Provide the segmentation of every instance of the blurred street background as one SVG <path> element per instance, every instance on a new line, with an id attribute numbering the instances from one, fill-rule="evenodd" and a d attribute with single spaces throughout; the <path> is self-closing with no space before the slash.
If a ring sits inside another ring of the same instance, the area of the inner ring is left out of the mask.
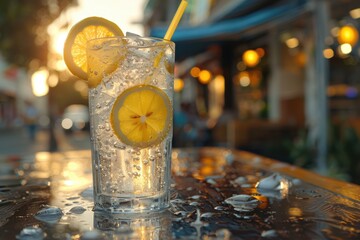
<path id="1" fill-rule="evenodd" d="M 25 128 L 12 128 L 8 129 L 2 129 L 0 137 L 0 158 L 3 157 L 4 158 L 9 156 L 14 157 L 19 157 L 34 154 L 37 152 L 49 151 L 49 134 L 47 130 L 43 130 L 37 131 L 35 139 L 29 139 L 28 133 Z M 88 132 L 78 132 L 70 135 L 66 135 L 59 129 L 56 133 L 57 143 L 57 147 L 59 151 L 90 149 L 90 138 Z"/>
<path id="2" fill-rule="evenodd" d="M 173 147 L 219 146 L 249 151 L 309 169 L 328 176 L 360 184 L 360 43 L 359 39 L 360 21 L 360 1 L 350 0 L 188 0 L 189 5 L 172 39 L 176 44 Z M 162 38 L 181 0 L 137 0 L 127 1 L 101 0 L 2 0 L 0 7 L 0 157 L 17 157 L 42 151 L 61 151 L 90 148 L 87 102 L 88 87 L 86 81 L 76 78 L 68 72 L 62 58 L 63 45 L 69 29 L 77 22 L 88 16 L 101 16 L 118 24 L 124 33 L 128 32 Z"/>

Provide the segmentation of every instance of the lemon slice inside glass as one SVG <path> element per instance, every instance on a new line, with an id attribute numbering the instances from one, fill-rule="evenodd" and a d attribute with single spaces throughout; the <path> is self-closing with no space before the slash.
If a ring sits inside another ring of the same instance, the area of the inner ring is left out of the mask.
<path id="1" fill-rule="evenodd" d="M 130 146 L 144 148 L 159 144 L 167 135 L 171 128 L 172 116 L 172 105 L 169 98 L 165 92 L 155 86 L 149 85 L 137 85 L 126 90 L 118 96 L 112 108 L 110 120 L 114 131 L 118 138 L 124 143 Z"/>
<path id="2" fill-rule="evenodd" d="M 90 17 L 84 19 L 73 26 L 70 31 L 65 42 L 64 49 L 64 60 L 67 66 L 71 73 L 78 77 L 82 79 L 88 79 L 87 70 L 87 58 L 86 53 L 87 41 L 98 38 L 118 36 L 124 36 L 122 30 L 114 23 L 106 19 L 98 17 Z M 96 86 L 101 80 L 101 77 L 89 80 L 89 86 L 92 87 Z"/>

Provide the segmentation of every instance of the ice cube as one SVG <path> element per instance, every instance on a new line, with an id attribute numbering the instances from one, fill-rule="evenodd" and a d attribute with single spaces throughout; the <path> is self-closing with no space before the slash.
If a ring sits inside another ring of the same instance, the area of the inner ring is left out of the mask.
<path id="1" fill-rule="evenodd" d="M 287 186 L 289 184 L 283 184 L 288 181 L 278 173 L 275 173 L 271 175 L 262 179 L 256 184 L 256 188 L 271 190 L 281 190 Z"/>
<path id="2" fill-rule="evenodd" d="M 126 32 L 126 37 L 142 37 L 140 35 L 130 32 Z"/>

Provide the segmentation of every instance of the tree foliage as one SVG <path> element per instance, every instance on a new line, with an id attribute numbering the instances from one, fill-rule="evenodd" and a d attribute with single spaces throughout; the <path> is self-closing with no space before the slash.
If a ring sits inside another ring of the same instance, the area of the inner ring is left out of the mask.
<path id="1" fill-rule="evenodd" d="M 8 63 L 27 68 L 29 63 L 32 59 L 38 59 L 41 64 L 45 65 L 47 61 L 49 37 L 47 31 L 47 26 L 58 17 L 65 8 L 71 4 L 76 4 L 77 0 L 0 0 L 0 53 Z"/>

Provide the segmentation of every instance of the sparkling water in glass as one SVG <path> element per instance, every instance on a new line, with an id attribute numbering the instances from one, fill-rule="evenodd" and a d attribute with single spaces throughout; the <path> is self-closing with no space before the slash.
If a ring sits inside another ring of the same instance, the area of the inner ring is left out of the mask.
<path id="1" fill-rule="evenodd" d="M 87 55 L 89 90 L 89 103 L 91 127 L 91 137 L 95 210 L 99 210 L 111 212 L 127 212 L 132 213 L 158 211 L 164 209 L 169 205 L 170 185 L 173 102 L 173 89 L 175 46 L 173 42 L 161 39 L 130 36 L 132 37 L 114 37 L 94 39 L 88 42 L 87 49 Z M 136 113 L 144 110 L 144 114 Z"/>

